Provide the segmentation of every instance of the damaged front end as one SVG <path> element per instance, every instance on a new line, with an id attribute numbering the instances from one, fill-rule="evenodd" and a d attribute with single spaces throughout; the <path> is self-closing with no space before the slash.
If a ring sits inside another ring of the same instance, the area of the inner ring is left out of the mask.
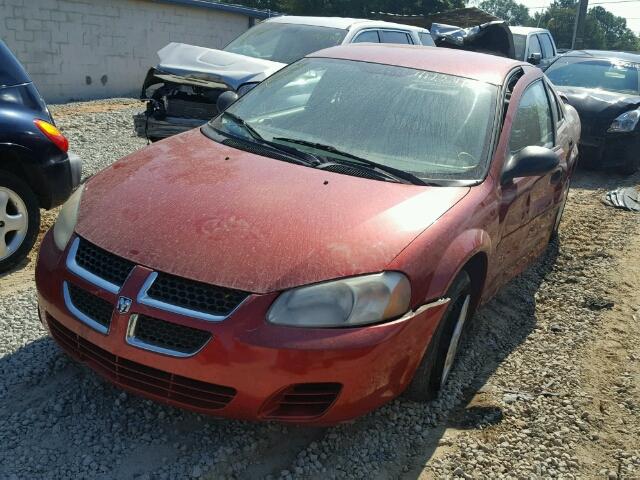
<path id="1" fill-rule="evenodd" d="M 468 28 L 462 28 L 457 26 L 435 23 L 431 24 L 431 34 L 437 46 L 467 50 L 473 51 L 511 58 L 515 58 L 515 51 L 512 35 L 506 23 L 500 20 L 496 20 Z"/>
<path id="2" fill-rule="evenodd" d="M 145 111 L 134 116 L 134 124 L 137 135 L 150 140 L 155 141 L 201 126 L 219 113 L 216 105 L 219 94 L 231 90 L 241 96 L 258 83 L 285 66 L 284 64 L 269 61 L 223 51 L 183 44 L 171 43 L 159 51 L 160 63 L 149 70 L 142 87 L 141 100 L 147 100 Z"/>

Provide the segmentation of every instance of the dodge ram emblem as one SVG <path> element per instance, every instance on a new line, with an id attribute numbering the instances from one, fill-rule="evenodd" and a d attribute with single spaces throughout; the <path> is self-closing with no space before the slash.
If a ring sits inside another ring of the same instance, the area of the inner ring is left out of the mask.
<path id="1" fill-rule="evenodd" d="M 128 313 L 130 309 L 132 304 L 132 300 L 126 297 L 120 297 L 118 298 L 117 307 L 116 307 L 119 314 L 124 314 Z"/>

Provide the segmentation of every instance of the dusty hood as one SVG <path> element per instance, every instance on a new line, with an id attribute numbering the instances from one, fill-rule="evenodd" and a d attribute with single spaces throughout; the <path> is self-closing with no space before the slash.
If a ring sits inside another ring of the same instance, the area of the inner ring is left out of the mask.
<path id="1" fill-rule="evenodd" d="M 154 269 L 213 284 L 259 293 L 264 293 L 338 277 L 381 271 L 418 235 L 468 193 L 469 187 L 425 187 L 375 181 L 313 169 L 255 155 L 218 144 L 204 136 L 198 129 L 148 147 L 125 158 L 91 179 L 86 186 L 76 231 L 90 241 L 118 255 Z"/>
<path id="2" fill-rule="evenodd" d="M 244 83 L 251 82 L 260 82 L 285 66 L 284 64 L 223 51 L 179 43 L 171 43 L 158 51 L 160 62 L 156 68 L 154 73 L 156 77 L 178 83 L 184 83 L 215 88 L 226 86 L 235 90 Z"/>
<path id="3" fill-rule="evenodd" d="M 583 134 L 603 136 L 613 120 L 624 112 L 640 107 L 640 96 L 614 92 L 605 90 L 557 86 L 556 88 L 566 96 L 568 101 L 577 111 L 581 119 Z"/>

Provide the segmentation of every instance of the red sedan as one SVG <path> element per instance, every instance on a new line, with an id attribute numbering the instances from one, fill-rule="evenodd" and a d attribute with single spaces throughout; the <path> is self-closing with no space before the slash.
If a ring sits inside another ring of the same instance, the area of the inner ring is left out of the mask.
<path id="1" fill-rule="evenodd" d="M 540 70 L 525 63 L 480 54 L 427 47 L 361 45 L 328 49 L 303 59 L 264 81 L 204 127 L 155 144 L 122 159 L 86 183 L 64 207 L 57 222 L 42 244 L 36 272 L 41 320 L 61 347 L 120 387 L 159 401 L 200 412 L 234 418 L 330 424 L 347 420 L 379 407 L 405 391 L 414 399 L 431 399 L 448 379 L 463 332 L 476 308 L 544 251 L 559 223 L 575 163 L 580 126 L 575 110 L 561 101 Z"/>

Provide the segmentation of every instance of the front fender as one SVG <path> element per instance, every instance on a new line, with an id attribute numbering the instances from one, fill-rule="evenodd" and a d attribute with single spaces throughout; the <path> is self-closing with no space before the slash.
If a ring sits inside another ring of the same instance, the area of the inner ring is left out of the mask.
<path id="1" fill-rule="evenodd" d="M 455 278 L 458 274 L 469 262 L 474 257 L 478 254 L 482 254 L 489 258 L 492 247 L 491 237 L 486 231 L 479 229 L 465 230 L 451 242 L 448 247 L 438 258 L 438 263 L 434 266 L 434 270 L 432 278 L 425 295 L 425 299 L 431 299 L 445 296 Z"/>
<path id="2" fill-rule="evenodd" d="M 412 288 L 412 304 L 413 308 L 445 296 L 454 279 L 471 258 L 480 253 L 490 258 L 493 247 L 490 234 L 486 231 L 478 228 L 473 228 L 462 231 L 452 240 L 444 231 L 447 227 L 446 222 L 437 222 L 405 249 L 388 268 L 405 272 L 411 280 Z"/>

